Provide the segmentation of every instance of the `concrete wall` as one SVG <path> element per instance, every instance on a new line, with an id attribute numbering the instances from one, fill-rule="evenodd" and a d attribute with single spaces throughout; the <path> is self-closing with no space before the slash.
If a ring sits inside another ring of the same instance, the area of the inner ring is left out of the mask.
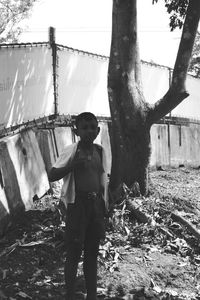
<path id="1" fill-rule="evenodd" d="M 151 136 L 152 152 L 150 161 L 150 165 L 153 167 L 165 166 L 170 167 L 178 167 L 182 165 L 196 167 L 200 167 L 200 124 L 193 124 L 191 123 L 188 125 L 156 124 L 152 126 L 151 131 Z"/>
<path id="2" fill-rule="evenodd" d="M 170 164 L 169 148 L 168 141 L 168 129 L 169 131 L 168 125 L 162 124 L 157 124 L 152 126 L 150 134 L 151 134 L 151 151 L 152 149 L 150 161 L 150 166 L 154 167 L 167 166 Z"/>
<path id="3" fill-rule="evenodd" d="M 50 189 L 44 162 L 39 147 L 35 134 L 32 130 L 30 130 L 16 135 L 4 138 L 0 140 L 0 234 L 2 234 L 7 223 L 10 218 L 11 217 L 17 214 L 21 211 L 30 209 L 32 206 L 34 197 L 41 197 Z"/>
<path id="4" fill-rule="evenodd" d="M 200 165 L 200 124 L 179 125 L 165 124 L 154 124 L 151 129 L 151 148 L 152 148 L 150 160 L 150 166 L 155 168 L 162 167 L 178 167 L 181 165 L 199 167 Z M 52 130 L 43 130 L 36 133 L 47 171 L 48 171 L 54 163 L 57 157 L 61 152 L 65 146 L 71 144 L 76 138 L 69 127 L 58 127 L 53 130 L 55 131 L 54 138 L 52 138 Z M 108 131 L 108 127 L 106 123 L 100 123 L 100 133 L 95 142 L 102 144 L 106 150 L 108 159 L 109 169 L 111 169 L 111 151 L 110 140 Z M 55 143 L 58 146 L 56 151 Z M 40 137 L 45 136 L 45 139 Z"/>
<path id="5" fill-rule="evenodd" d="M 61 153 L 66 146 L 71 144 L 74 140 L 74 136 L 70 127 L 57 127 L 53 129 L 46 129 L 36 130 L 35 132 L 36 136 L 39 146 L 44 162 L 47 173 L 48 173 L 53 164 L 55 163 L 56 159 Z"/>

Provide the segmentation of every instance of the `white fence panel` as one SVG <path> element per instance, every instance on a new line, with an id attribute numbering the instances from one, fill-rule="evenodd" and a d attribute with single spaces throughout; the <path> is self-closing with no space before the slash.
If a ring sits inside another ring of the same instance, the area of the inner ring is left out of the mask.
<path id="1" fill-rule="evenodd" d="M 165 95 L 169 88 L 169 69 L 164 67 L 156 66 L 152 64 L 146 63 L 142 63 L 141 66 L 142 75 L 143 87 L 144 94 L 146 101 L 152 104 L 156 102 L 158 100 Z"/>
<path id="2" fill-rule="evenodd" d="M 49 44 L 22 45 L 13 47 L 10 45 L 0 48 L 0 64 L 1 68 L 0 77 L 0 129 L 36 119 L 54 114 L 55 110 L 54 93 L 57 94 L 57 112 L 60 114 L 77 114 L 83 111 L 90 111 L 99 116 L 110 117 L 110 112 L 108 100 L 107 87 L 108 58 L 96 55 L 89 54 L 84 52 L 62 46 L 57 45 L 57 65 L 56 70 L 57 74 L 53 74 L 53 67 L 52 50 Z M 144 93 L 147 102 L 154 103 L 165 95 L 169 87 L 170 77 L 170 69 L 166 67 L 144 62 L 142 62 L 142 77 Z M 200 119 L 200 80 L 188 75 L 186 85 L 189 92 L 190 96 L 181 103 L 172 111 L 172 115 L 178 115 L 183 117 Z M 53 75 L 56 76 L 57 90 L 54 90 L 53 81 Z"/>
<path id="3" fill-rule="evenodd" d="M 177 115 L 183 117 L 195 119 L 200 119 L 200 79 L 198 79 L 192 76 L 188 75 L 187 77 L 186 84 L 186 88 L 190 95 L 172 111 L 172 115 Z"/>
<path id="4" fill-rule="evenodd" d="M 110 112 L 107 91 L 107 79 L 108 59 L 90 55 L 82 52 L 72 51 L 68 49 L 60 49 L 58 52 L 58 60 L 59 64 L 58 69 L 58 112 L 61 114 L 77 114 L 86 111 L 90 111 L 99 116 L 110 116 Z"/>
<path id="5" fill-rule="evenodd" d="M 18 124 L 41 117 L 53 114 L 54 112 L 54 95 L 53 86 L 52 63 L 52 52 L 47 45 L 30 46 L 26 45 L 27 46 L 15 47 L 0 47 L 0 64 L 1 68 L 0 77 L 0 128 Z"/>

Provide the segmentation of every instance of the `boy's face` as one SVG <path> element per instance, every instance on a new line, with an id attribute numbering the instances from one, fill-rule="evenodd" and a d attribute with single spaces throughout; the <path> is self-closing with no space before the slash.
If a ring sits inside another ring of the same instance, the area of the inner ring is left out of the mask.
<path id="1" fill-rule="evenodd" d="M 96 138 L 99 133 L 100 129 L 96 120 L 95 119 L 89 120 L 84 120 L 84 119 L 79 121 L 78 126 L 75 130 L 75 134 L 80 137 L 81 141 L 82 141 L 86 143 L 93 143 L 93 142 Z"/>

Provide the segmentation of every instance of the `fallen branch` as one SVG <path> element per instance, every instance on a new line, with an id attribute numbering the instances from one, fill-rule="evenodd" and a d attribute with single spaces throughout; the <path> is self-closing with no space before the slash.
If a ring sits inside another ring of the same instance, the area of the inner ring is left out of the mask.
<path id="1" fill-rule="evenodd" d="M 171 218 L 175 221 L 180 223 L 186 227 L 190 232 L 191 233 L 200 241 L 200 233 L 192 224 L 179 214 L 177 213 L 173 213 L 172 211 L 171 216 Z"/>
<path id="2" fill-rule="evenodd" d="M 133 200 L 127 199 L 126 202 L 127 209 L 130 211 L 131 215 L 135 217 L 139 222 L 144 223 L 148 223 L 150 222 L 151 224 L 151 217 L 146 214 L 147 213 L 142 212 L 139 208 L 135 206 L 133 202 L 135 201 Z"/>
<path id="3" fill-rule="evenodd" d="M 173 235 L 165 228 L 158 226 L 157 227 L 158 229 L 169 238 L 173 238 Z"/>

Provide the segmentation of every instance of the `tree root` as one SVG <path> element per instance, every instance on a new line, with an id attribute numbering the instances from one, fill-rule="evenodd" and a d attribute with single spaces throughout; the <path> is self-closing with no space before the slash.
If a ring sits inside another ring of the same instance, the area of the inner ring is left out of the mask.
<path id="1" fill-rule="evenodd" d="M 172 211 L 171 216 L 171 218 L 175 221 L 182 224 L 183 225 L 188 229 L 191 234 L 193 234 L 200 242 L 200 233 L 192 224 L 179 214 L 177 213 L 173 213 Z"/>

